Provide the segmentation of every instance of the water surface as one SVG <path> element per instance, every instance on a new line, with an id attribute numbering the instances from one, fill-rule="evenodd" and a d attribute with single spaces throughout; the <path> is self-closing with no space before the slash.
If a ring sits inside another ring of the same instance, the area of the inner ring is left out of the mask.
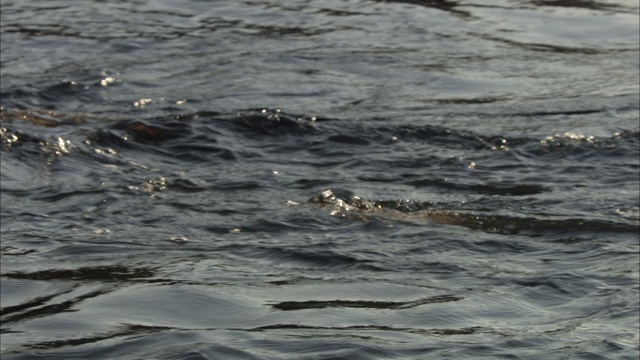
<path id="1" fill-rule="evenodd" d="M 1 213 L 2 357 L 9 359 L 436 359 L 509 358 L 636 359 L 639 355 L 639 231 L 640 227 L 639 10 L 636 1 L 327 1 L 180 1 L 26 1 L 1 0 Z"/>

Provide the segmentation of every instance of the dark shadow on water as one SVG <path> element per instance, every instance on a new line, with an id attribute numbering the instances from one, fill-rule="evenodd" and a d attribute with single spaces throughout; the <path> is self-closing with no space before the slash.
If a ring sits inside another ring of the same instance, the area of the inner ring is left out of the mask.
<path id="1" fill-rule="evenodd" d="M 617 10 L 621 8 L 619 5 L 611 3 L 606 3 L 598 1 L 588 0 L 532 0 L 531 3 L 537 6 L 563 7 L 580 8 L 594 10 Z"/>
<path id="2" fill-rule="evenodd" d="M 133 268 L 120 265 L 114 265 L 112 266 L 86 267 L 75 269 L 55 269 L 30 272 L 23 272 L 3 273 L 2 276 L 17 279 L 40 280 L 60 280 L 83 281 L 102 281 L 109 282 L 120 281 L 151 277 L 154 273 L 151 269 L 143 268 Z"/>
<path id="3" fill-rule="evenodd" d="M 72 346 L 76 346 L 94 343 L 101 341 L 120 337 L 133 336 L 140 336 L 172 329 L 168 327 L 137 325 L 127 325 L 117 331 L 102 335 L 89 337 L 70 339 L 50 341 L 35 343 L 28 345 L 28 348 L 35 349 L 55 349 Z"/>
<path id="4" fill-rule="evenodd" d="M 43 307 L 34 308 L 62 294 L 56 294 L 52 296 L 40 298 L 6 310 L 3 308 L 3 313 L 10 312 L 10 313 L 26 309 L 32 309 L 27 311 L 8 316 L 2 319 L 3 324 L 29 319 L 37 318 L 55 315 L 60 313 L 76 311 L 73 308 L 79 303 L 87 299 L 94 298 L 108 293 L 113 289 L 109 288 L 88 293 L 59 303 L 42 306 Z"/>
<path id="5" fill-rule="evenodd" d="M 343 331 L 380 331 L 399 332 L 426 335 L 472 335 L 481 332 L 490 332 L 490 330 L 480 327 L 472 327 L 452 329 L 429 329 L 407 328 L 403 328 L 381 325 L 361 325 L 342 327 L 332 327 L 314 326 L 298 324 L 275 324 L 249 329 L 244 329 L 244 331 L 255 331 L 260 332 L 276 330 L 320 330 Z"/>
<path id="6" fill-rule="evenodd" d="M 458 9 L 459 3 L 458 1 L 442 0 L 382 0 L 390 3 L 404 3 L 417 5 L 440 10 L 448 12 L 455 15 L 466 17 L 470 16 L 470 13 L 466 11 Z"/>
<path id="7" fill-rule="evenodd" d="M 271 304 L 272 307 L 276 309 L 286 311 L 310 309 L 335 308 L 357 308 L 380 309 L 405 309 L 433 303 L 440 303 L 458 301 L 464 299 L 464 297 L 449 295 L 441 295 L 427 298 L 404 302 L 382 301 L 335 300 L 323 301 L 290 301 Z"/>

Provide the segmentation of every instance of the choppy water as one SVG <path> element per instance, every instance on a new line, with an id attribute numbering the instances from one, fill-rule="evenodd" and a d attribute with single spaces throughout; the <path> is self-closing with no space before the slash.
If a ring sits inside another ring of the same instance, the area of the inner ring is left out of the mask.
<path id="1" fill-rule="evenodd" d="M 436 1 L 315 0 L 197 1 L 21 1 L 1 0 L 1 35 L 1 350 L 3 359 L 458 359 L 470 358 L 551 359 L 636 359 L 639 354 L 640 131 L 639 118 L 639 10 L 637 1 Z"/>

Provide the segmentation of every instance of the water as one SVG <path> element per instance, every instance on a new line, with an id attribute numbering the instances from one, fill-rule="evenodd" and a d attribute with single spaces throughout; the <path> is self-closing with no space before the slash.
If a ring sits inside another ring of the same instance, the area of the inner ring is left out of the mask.
<path id="1" fill-rule="evenodd" d="M 371 0 L 223 1 L 1 1 L 1 213 L 2 357 L 8 359 L 436 359 L 508 358 L 527 359 L 638 359 L 640 230 L 639 9 L 636 1 L 375 1 Z"/>

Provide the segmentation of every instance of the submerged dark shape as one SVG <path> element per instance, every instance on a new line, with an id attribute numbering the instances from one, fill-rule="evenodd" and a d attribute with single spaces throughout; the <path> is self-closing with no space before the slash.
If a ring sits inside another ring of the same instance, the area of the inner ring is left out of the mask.
<path id="1" fill-rule="evenodd" d="M 494 215 L 486 214 L 486 208 L 481 213 L 467 209 L 446 208 L 429 203 L 425 203 L 406 201 L 374 201 L 363 199 L 346 190 L 335 189 L 328 189 L 310 198 L 308 202 L 331 208 L 331 215 L 351 220 L 369 221 L 370 218 L 382 218 L 400 221 L 404 220 L 427 219 L 439 224 L 460 226 L 475 230 L 503 234 L 520 234 L 534 236 L 539 236 L 545 233 L 561 233 L 591 231 L 596 232 L 637 233 L 640 229 L 637 224 L 622 223 L 574 218 L 543 217 L 538 214 L 534 217 L 525 216 L 521 217 L 502 215 Z"/>

